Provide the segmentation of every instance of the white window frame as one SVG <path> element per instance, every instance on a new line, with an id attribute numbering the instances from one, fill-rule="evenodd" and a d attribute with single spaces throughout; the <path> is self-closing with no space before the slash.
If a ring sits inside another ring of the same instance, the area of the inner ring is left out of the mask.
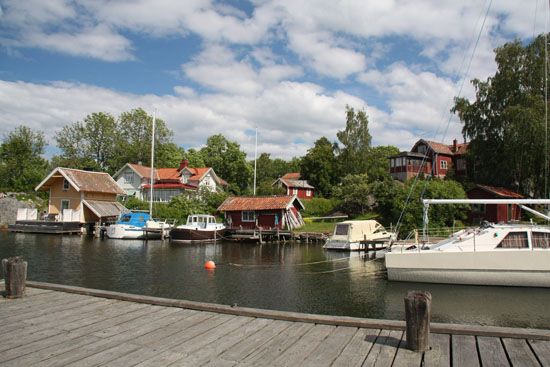
<path id="1" fill-rule="evenodd" d="M 70 184 L 68 180 L 64 178 L 63 185 L 63 191 L 68 191 L 70 188 Z"/>
<path id="2" fill-rule="evenodd" d="M 67 203 L 67 207 L 64 209 L 70 209 L 70 200 L 66 199 L 62 199 L 61 202 L 60 207 L 60 211 L 62 215 L 63 213 L 63 209 L 64 211 L 63 204 L 65 202 Z"/>
<path id="3" fill-rule="evenodd" d="M 293 195 L 298 195 L 298 188 L 293 188 Z"/>
<path id="4" fill-rule="evenodd" d="M 306 191 L 306 196 L 309 197 L 311 196 L 311 191 L 312 190 L 308 189 Z"/>
<path id="5" fill-rule="evenodd" d="M 440 169 L 448 169 L 448 162 L 445 160 L 441 160 L 440 163 Z"/>
<path id="6" fill-rule="evenodd" d="M 254 222 L 256 219 L 256 215 L 255 211 L 242 211 L 241 214 L 241 221 L 244 222 Z M 245 214 L 245 213 L 247 213 L 246 217 Z M 252 218 L 249 217 L 252 216 Z"/>

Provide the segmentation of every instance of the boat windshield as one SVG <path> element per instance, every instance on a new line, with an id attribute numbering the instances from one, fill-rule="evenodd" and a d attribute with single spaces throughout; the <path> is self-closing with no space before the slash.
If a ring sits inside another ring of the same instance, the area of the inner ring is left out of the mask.
<path id="1" fill-rule="evenodd" d="M 337 224 L 335 230 L 334 235 L 348 235 L 349 229 L 349 224 Z"/>
<path id="2" fill-rule="evenodd" d="M 124 215 L 120 218 L 120 222 L 125 223 L 129 222 L 131 220 L 131 216 L 127 214 L 125 215 Z"/>

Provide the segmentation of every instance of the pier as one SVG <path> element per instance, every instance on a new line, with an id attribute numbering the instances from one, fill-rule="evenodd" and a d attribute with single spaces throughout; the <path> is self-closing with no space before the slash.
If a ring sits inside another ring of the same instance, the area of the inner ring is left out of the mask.
<path id="1" fill-rule="evenodd" d="M 363 365 L 398 366 L 550 366 L 550 330 L 492 327 L 431 323 L 430 350 L 422 353 L 406 350 L 405 322 L 399 321 L 305 314 L 212 304 L 145 296 L 36 282 L 27 282 L 27 296 L 19 299 L 0 298 L 0 321 L 4 337 L 0 347 L 0 366 L 59 366 L 63 365 L 94 366 L 98 365 L 123 366 L 355 366 Z"/>

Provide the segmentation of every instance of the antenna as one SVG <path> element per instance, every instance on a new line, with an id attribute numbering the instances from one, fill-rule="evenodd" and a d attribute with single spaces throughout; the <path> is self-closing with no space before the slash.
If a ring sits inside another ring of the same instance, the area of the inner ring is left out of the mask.
<path id="1" fill-rule="evenodd" d="M 256 184 L 257 164 L 257 151 L 258 133 L 258 129 L 256 125 L 255 132 L 255 143 L 254 162 L 254 171 L 253 190 L 253 196 L 256 196 Z"/>

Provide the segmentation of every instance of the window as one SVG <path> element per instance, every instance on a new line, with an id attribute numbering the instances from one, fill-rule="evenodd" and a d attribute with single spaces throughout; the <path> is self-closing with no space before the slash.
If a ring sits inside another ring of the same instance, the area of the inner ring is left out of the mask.
<path id="1" fill-rule="evenodd" d="M 125 184 L 126 183 L 131 184 L 133 181 L 134 176 L 133 172 L 126 172 L 123 177 L 124 177 Z"/>
<path id="2" fill-rule="evenodd" d="M 255 212 L 253 211 L 243 211 L 242 214 L 242 221 L 245 222 L 254 222 L 255 220 Z"/>
<path id="3" fill-rule="evenodd" d="M 419 152 L 417 153 L 425 154 L 427 150 L 425 145 L 419 145 L 417 151 Z"/>
<path id="4" fill-rule="evenodd" d="M 334 234 L 337 235 L 348 235 L 349 225 L 347 224 L 337 224 L 336 227 Z"/>
<path id="5" fill-rule="evenodd" d="M 63 191 L 68 191 L 70 187 L 70 185 L 67 179 L 64 179 L 63 184 Z"/>
<path id="6" fill-rule="evenodd" d="M 527 232 L 509 232 L 506 236 L 500 243 L 496 248 L 528 248 L 528 243 Z"/>
<path id="7" fill-rule="evenodd" d="M 466 160 L 462 158 L 458 159 L 457 160 L 457 170 L 463 171 L 466 170 Z"/>
<path id="8" fill-rule="evenodd" d="M 440 168 L 443 169 L 447 169 L 448 167 L 448 162 L 444 160 L 441 160 L 440 163 Z"/>
<path id="9" fill-rule="evenodd" d="M 546 248 L 544 249 L 550 248 L 550 233 L 542 232 L 533 232 L 532 235 L 532 240 L 533 248 Z"/>
<path id="10" fill-rule="evenodd" d="M 486 212 L 486 208 L 485 204 L 472 204 L 472 211 L 476 213 L 484 213 Z"/>
<path id="11" fill-rule="evenodd" d="M 298 193 L 298 189 L 297 188 L 293 188 L 293 195 L 297 195 Z"/>
<path id="12" fill-rule="evenodd" d="M 395 167 L 395 159 L 391 158 L 393 159 L 390 159 L 390 167 L 393 167 L 391 168 Z"/>
<path id="13" fill-rule="evenodd" d="M 70 205 L 70 200 L 61 200 L 61 213 L 63 213 L 63 210 L 68 209 L 69 209 Z"/>
<path id="14" fill-rule="evenodd" d="M 309 197 L 311 196 L 311 190 L 307 189 L 309 190 L 306 190 L 306 196 Z"/>

